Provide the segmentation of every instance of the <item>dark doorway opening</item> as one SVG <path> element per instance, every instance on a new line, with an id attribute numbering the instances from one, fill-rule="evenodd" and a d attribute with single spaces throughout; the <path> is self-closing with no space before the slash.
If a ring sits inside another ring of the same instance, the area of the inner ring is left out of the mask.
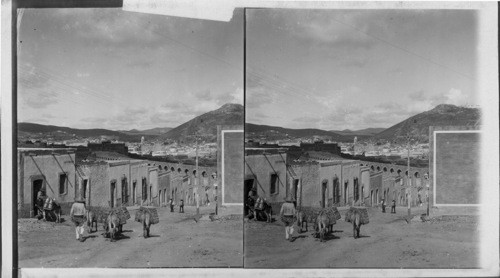
<path id="1" fill-rule="evenodd" d="M 322 183 L 322 194 L 321 203 L 321 207 L 324 208 L 326 207 L 327 197 L 328 196 L 327 191 L 327 183 L 326 181 Z"/>
<path id="2" fill-rule="evenodd" d="M 32 209 L 35 214 L 37 213 L 36 203 L 38 192 L 42 189 L 43 185 L 43 179 L 35 179 L 32 184 L 33 187 L 32 192 Z"/>
<path id="3" fill-rule="evenodd" d="M 110 207 L 114 207 L 115 205 L 115 192 L 116 182 L 111 182 L 110 191 Z"/>
<path id="4" fill-rule="evenodd" d="M 253 189 L 254 179 L 246 179 L 244 182 L 244 195 L 245 205 L 248 201 L 249 192 Z M 246 205 L 244 207 L 244 214 L 245 216 L 248 215 L 248 209 L 247 205 Z"/>

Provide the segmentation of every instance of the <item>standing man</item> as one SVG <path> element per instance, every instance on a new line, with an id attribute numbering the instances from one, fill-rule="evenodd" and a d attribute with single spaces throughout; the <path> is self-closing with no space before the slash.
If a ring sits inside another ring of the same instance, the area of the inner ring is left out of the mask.
<path id="1" fill-rule="evenodd" d="M 83 237 L 84 227 L 83 227 L 86 221 L 87 209 L 86 211 L 85 205 L 85 201 L 83 198 L 79 197 L 75 198 L 75 202 L 72 206 L 70 212 L 70 216 L 73 223 L 75 223 L 76 239 L 82 242 L 84 241 Z"/>
<path id="2" fill-rule="evenodd" d="M 396 204 L 395 200 L 392 200 L 391 211 L 391 213 L 396 213 Z"/>
<path id="3" fill-rule="evenodd" d="M 382 203 L 381 201 L 382 205 L 382 212 L 385 213 L 385 208 L 386 206 L 385 199 L 382 199 Z"/>
<path id="4" fill-rule="evenodd" d="M 285 238 L 291 242 L 292 242 L 293 238 L 293 233 L 294 231 L 293 226 L 295 222 L 296 215 L 296 211 L 295 207 L 293 203 L 294 201 L 292 197 L 288 196 L 285 200 L 285 202 L 282 206 L 280 212 L 280 217 L 282 221 L 285 225 Z"/>
<path id="5" fill-rule="evenodd" d="M 182 198 L 180 201 L 180 203 L 179 212 L 182 213 L 184 213 L 184 202 Z"/>
<path id="6" fill-rule="evenodd" d="M 173 198 L 170 198 L 170 203 L 169 201 L 170 208 L 170 212 L 174 212 L 174 203 Z"/>

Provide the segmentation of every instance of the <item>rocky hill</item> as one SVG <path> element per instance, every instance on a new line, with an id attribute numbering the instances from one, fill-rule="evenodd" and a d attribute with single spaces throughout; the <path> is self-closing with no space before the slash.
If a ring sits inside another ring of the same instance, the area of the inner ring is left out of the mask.
<path id="1" fill-rule="evenodd" d="M 480 110 L 477 108 L 468 108 L 445 104 L 437 105 L 434 109 L 415 115 L 375 135 L 372 139 L 379 140 L 384 140 L 400 142 L 404 141 L 406 136 L 410 131 L 412 138 L 420 142 L 428 142 L 429 130 L 429 126 L 479 126 L 480 122 Z"/>
<path id="2" fill-rule="evenodd" d="M 195 140 L 195 135 L 199 137 L 202 141 L 211 142 L 215 142 L 217 138 L 217 125 L 243 125 L 244 121 L 244 106 L 237 104 L 226 104 L 216 110 L 211 111 L 196 117 L 188 122 L 184 123 L 162 135 L 160 137 L 179 141 L 180 142 L 191 142 Z"/>

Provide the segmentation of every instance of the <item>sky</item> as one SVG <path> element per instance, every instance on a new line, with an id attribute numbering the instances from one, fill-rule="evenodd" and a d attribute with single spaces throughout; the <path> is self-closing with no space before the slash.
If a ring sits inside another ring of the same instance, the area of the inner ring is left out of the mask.
<path id="1" fill-rule="evenodd" d="M 247 9 L 246 20 L 246 122 L 292 128 L 318 128 L 328 130 L 357 130 L 367 128 L 388 128 L 411 116 L 431 109 L 440 104 L 450 104 L 462 106 L 478 105 L 476 78 L 477 12 L 470 10 L 310 10 Z"/>
<path id="2" fill-rule="evenodd" d="M 158 127 L 175 127 L 199 115 L 216 109 L 226 103 L 243 103 L 243 9 L 236 9 L 230 22 L 222 22 L 129 12 L 118 9 L 29 9 L 24 11 L 18 30 L 18 121 L 78 128 L 105 128 L 115 130 L 146 129 Z"/>

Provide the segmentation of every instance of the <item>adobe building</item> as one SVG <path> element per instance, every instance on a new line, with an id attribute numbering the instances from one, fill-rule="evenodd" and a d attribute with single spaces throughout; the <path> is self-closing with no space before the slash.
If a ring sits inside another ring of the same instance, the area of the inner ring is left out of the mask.
<path id="1" fill-rule="evenodd" d="M 78 194 L 85 198 L 88 206 L 96 206 L 111 207 L 128 206 L 145 204 L 148 200 L 148 169 L 147 161 L 141 160 L 124 160 L 120 161 L 104 161 L 82 162 L 77 166 L 77 178 Z"/>
<path id="2" fill-rule="evenodd" d="M 424 202 L 425 202 L 426 188 L 426 181 L 425 177 L 429 172 L 429 168 L 415 167 L 410 167 L 410 173 L 408 173 L 408 168 L 404 165 L 400 165 L 360 160 L 362 166 L 369 167 L 371 174 L 372 185 L 373 185 L 375 181 L 376 186 L 372 186 L 373 196 L 376 197 L 370 198 L 372 206 L 375 206 L 380 203 L 382 199 L 386 199 L 386 203 L 390 203 L 394 199 L 398 206 L 407 206 L 409 200 L 411 202 L 411 206 L 417 206 Z M 377 180 L 380 173 L 380 182 Z M 411 191 L 411 200 L 409 197 Z"/>
<path id="3" fill-rule="evenodd" d="M 75 164 L 75 150 L 72 148 L 58 148 L 54 149 L 42 148 L 18 148 L 17 158 L 18 162 L 18 217 L 34 217 L 36 213 L 35 203 L 38 191 L 43 190 L 45 191 L 46 196 L 53 198 L 65 209 L 69 208 L 74 201 L 77 188 L 75 184 L 76 167 Z"/>
<path id="4" fill-rule="evenodd" d="M 265 198 L 269 203 L 278 203 L 283 202 L 289 191 L 287 184 L 287 180 L 286 149 L 280 148 L 273 149 L 269 148 L 245 148 L 245 161 L 244 184 L 243 193 L 246 199 L 251 190 L 255 190 L 258 196 Z M 296 188 L 294 192 L 298 192 Z"/>
<path id="5" fill-rule="evenodd" d="M 296 160 L 289 165 L 289 184 L 291 188 L 290 192 L 296 194 L 297 206 L 314 207 L 343 206 L 357 206 L 364 205 L 369 201 L 370 183 L 369 169 L 366 167 L 361 167 L 358 161 L 352 160 L 338 159 L 336 160 L 310 160 L 304 161 Z"/>
<path id="6" fill-rule="evenodd" d="M 237 205 L 242 206 L 243 204 L 243 200 L 244 190 L 241 185 L 241 182 L 244 176 L 244 130 L 242 125 L 219 125 L 217 128 L 217 181 L 216 185 L 221 186 L 217 189 L 217 202 L 223 206 Z"/>
<path id="7" fill-rule="evenodd" d="M 377 206 L 381 201 L 383 197 L 383 176 L 382 172 L 378 171 L 379 172 L 371 171 L 370 174 L 370 188 L 371 186 L 370 193 L 370 202 L 371 206 Z"/>

